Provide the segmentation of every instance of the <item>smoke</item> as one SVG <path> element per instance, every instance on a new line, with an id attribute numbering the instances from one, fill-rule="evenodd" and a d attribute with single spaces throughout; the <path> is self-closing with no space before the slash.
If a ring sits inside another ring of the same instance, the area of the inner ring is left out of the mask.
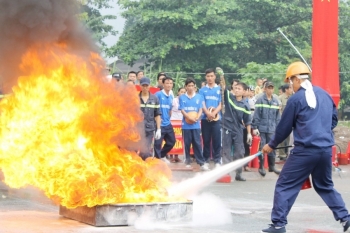
<path id="1" fill-rule="evenodd" d="M 185 227 L 200 227 L 221 226 L 223 225 L 232 224 L 232 217 L 230 211 L 219 197 L 209 193 L 203 193 L 198 195 L 193 198 L 193 206 L 192 221 L 185 221 L 180 218 L 167 218 L 166 221 L 162 220 L 162 221 L 156 219 L 157 213 L 151 209 L 146 207 L 141 215 L 139 215 L 134 212 L 129 212 L 127 223 L 133 226 L 139 230 L 146 230 L 150 231 L 159 230 L 173 229 L 180 226 Z M 112 219 L 116 216 L 111 216 Z"/>
<path id="2" fill-rule="evenodd" d="M 28 49 L 34 46 L 39 46 L 49 44 L 64 44 L 69 52 L 84 57 L 88 57 L 91 52 L 99 52 L 97 47 L 89 34 L 77 19 L 78 9 L 78 1 L 68 0 L 8 0 L 0 0 L 0 80 L 4 92 L 9 92 L 16 82 L 18 77 L 25 74 L 26 71 L 19 68 L 22 57 Z"/>
<path id="3" fill-rule="evenodd" d="M 218 226 L 232 223 L 232 217 L 230 211 L 226 207 L 226 206 L 220 198 L 212 194 L 208 193 L 204 193 L 197 196 L 193 199 L 193 219 L 192 224 L 199 227 L 214 226 Z"/>

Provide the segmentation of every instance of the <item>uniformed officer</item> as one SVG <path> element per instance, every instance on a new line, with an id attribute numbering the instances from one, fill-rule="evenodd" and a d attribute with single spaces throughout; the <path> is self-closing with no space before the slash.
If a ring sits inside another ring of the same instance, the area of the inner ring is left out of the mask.
<path id="1" fill-rule="evenodd" d="M 274 84 L 269 81 L 265 83 L 264 94 L 256 101 L 254 114 L 252 124 L 253 131 L 254 135 L 260 135 L 261 139 L 260 148 L 268 142 L 269 142 L 272 136 L 275 131 L 276 127 L 280 120 L 280 111 L 279 102 L 277 98 L 273 96 L 274 88 Z M 276 155 L 274 151 L 271 151 L 268 155 L 269 172 L 274 172 L 279 175 L 280 171 L 275 168 L 275 159 Z M 259 156 L 259 161 L 260 165 L 258 170 L 261 175 L 265 177 L 266 173 L 264 167 L 264 156 Z"/>
<path id="2" fill-rule="evenodd" d="M 141 106 L 141 110 L 144 116 L 145 140 L 144 139 L 145 144 L 144 148 L 141 150 L 140 155 L 144 160 L 151 155 L 151 150 L 152 140 L 154 136 L 155 141 L 161 137 L 161 120 L 160 116 L 161 114 L 160 110 L 160 106 L 158 98 L 154 95 L 150 93 L 149 88 L 150 90 L 150 79 L 146 77 L 140 78 L 141 91 L 139 94 Z M 156 134 L 154 135 L 155 130 L 156 130 Z"/>
<path id="3" fill-rule="evenodd" d="M 240 159 L 244 157 L 245 151 L 243 141 L 243 134 L 244 124 L 247 129 L 247 143 L 251 144 L 252 140 L 251 131 L 250 124 L 251 126 L 251 113 L 249 107 L 243 100 L 243 96 L 244 88 L 245 84 L 239 82 L 235 87 L 235 96 L 230 91 L 226 89 L 224 95 L 225 111 L 222 122 L 223 126 L 222 151 L 222 155 L 223 163 L 226 164 L 231 162 L 234 160 Z M 246 181 L 246 179 L 242 177 L 242 168 L 236 170 L 235 181 Z M 225 82 L 223 78 L 220 85 L 224 88 L 225 86 Z M 232 145 L 234 149 L 232 158 L 231 154 L 232 150 Z"/>
<path id="4" fill-rule="evenodd" d="M 315 190 L 322 198 L 333 213 L 334 218 L 342 223 L 344 232 L 348 231 L 350 224 L 350 216 L 341 195 L 334 189 L 334 185 L 332 179 L 332 147 L 334 144 L 334 136 L 332 131 L 336 126 L 338 121 L 336 107 L 330 95 L 320 88 L 312 85 L 309 79 L 310 72 L 307 66 L 301 62 L 294 62 L 288 68 L 286 74 L 285 82 L 291 82 L 295 94 L 289 98 L 286 107 L 284 111 L 289 114 L 283 114 L 281 120 L 276 129 L 275 134 L 268 143 L 262 149 L 262 153 L 271 153 L 293 130 L 295 146 L 288 158 L 277 181 L 275 189 L 273 207 L 271 217 L 272 223 L 269 228 L 262 230 L 262 232 L 279 233 L 286 232 L 285 227 L 287 223 L 287 216 L 293 205 L 304 182 L 311 174 L 313 186 Z"/>

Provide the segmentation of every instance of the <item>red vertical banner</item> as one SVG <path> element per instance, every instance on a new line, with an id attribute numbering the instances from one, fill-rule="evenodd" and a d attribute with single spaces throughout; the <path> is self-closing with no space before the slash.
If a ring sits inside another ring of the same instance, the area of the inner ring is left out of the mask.
<path id="1" fill-rule="evenodd" d="M 338 107 L 339 99 L 340 101 L 339 85 L 339 71 L 338 48 L 338 0 L 313 0 L 312 35 L 312 83 L 317 86 L 319 86 L 327 91 L 331 96 Z"/>

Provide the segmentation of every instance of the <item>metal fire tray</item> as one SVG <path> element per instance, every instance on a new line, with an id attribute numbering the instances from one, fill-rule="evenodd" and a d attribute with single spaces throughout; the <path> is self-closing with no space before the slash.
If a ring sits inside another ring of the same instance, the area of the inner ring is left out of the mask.
<path id="1" fill-rule="evenodd" d="M 126 204 L 115 204 L 103 205 L 92 207 L 78 207 L 74 209 L 69 209 L 61 205 L 59 209 L 59 214 L 67 218 L 71 219 L 91 225 L 99 227 L 100 226 L 124 226 L 132 224 L 132 219 L 136 219 L 138 217 L 146 215 L 150 221 L 171 222 L 188 220 L 188 221 L 192 219 L 193 206 L 193 202 L 174 202 L 170 203 L 148 203 Z"/>

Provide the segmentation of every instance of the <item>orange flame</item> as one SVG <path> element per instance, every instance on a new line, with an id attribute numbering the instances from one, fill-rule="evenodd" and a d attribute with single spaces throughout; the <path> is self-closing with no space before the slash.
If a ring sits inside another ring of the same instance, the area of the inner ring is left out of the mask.
<path id="1" fill-rule="evenodd" d="M 165 164 L 156 159 L 150 159 L 145 162 L 141 160 L 137 154 L 126 150 L 128 143 L 137 142 L 141 139 L 136 126 L 142 121 L 138 96 L 132 86 L 117 85 L 117 90 L 110 84 L 102 81 L 103 62 L 97 54 L 91 53 L 89 62 L 79 56 L 68 53 L 63 45 L 57 46 L 32 47 L 23 57 L 20 69 L 28 74 L 19 78 L 18 85 L 13 88 L 13 94 L 5 99 L 0 104 L 1 113 L 0 124 L 0 166 L 5 176 L 5 181 L 10 187 L 19 188 L 28 185 L 33 185 L 44 191 L 46 195 L 57 203 L 70 208 L 81 206 L 93 206 L 105 204 L 120 203 L 163 202 L 170 201 L 166 189 L 170 184 L 171 172 Z"/>

